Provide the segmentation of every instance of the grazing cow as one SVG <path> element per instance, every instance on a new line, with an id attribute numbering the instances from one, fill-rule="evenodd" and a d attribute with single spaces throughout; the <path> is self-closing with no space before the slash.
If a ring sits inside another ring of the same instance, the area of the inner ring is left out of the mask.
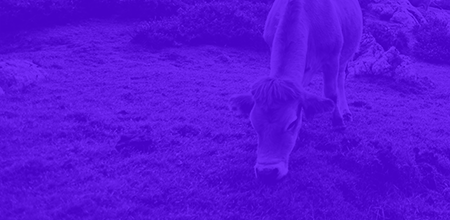
<path id="1" fill-rule="evenodd" d="M 301 125 L 303 114 L 307 119 L 320 112 L 333 111 L 332 123 L 335 128 L 343 128 L 344 120 L 351 120 L 351 116 L 345 95 L 344 85 L 347 62 L 352 58 L 358 47 L 362 33 L 362 15 L 358 0 L 275 0 L 267 19 L 264 32 L 264 38 L 271 50 L 270 69 L 270 75 L 256 82 L 252 87 L 251 94 L 236 95 L 230 99 L 232 108 L 240 111 L 245 115 L 250 114 L 250 120 L 258 135 L 257 161 L 255 167 L 256 176 L 260 179 L 270 181 L 279 179 L 287 174 L 289 156 L 295 144 Z M 307 92 L 302 88 L 310 82 L 312 75 L 322 69 L 324 80 L 324 94 L 326 98 L 318 97 Z"/>

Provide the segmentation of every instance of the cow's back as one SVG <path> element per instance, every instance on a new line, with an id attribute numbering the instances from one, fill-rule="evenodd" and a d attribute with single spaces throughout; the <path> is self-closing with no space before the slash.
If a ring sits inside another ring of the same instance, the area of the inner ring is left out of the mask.
<path id="1" fill-rule="evenodd" d="M 272 43 L 280 20 L 285 6 L 288 0 L 276 0 L 273 4 L 266 20 L 263 37 L 266 42 L 270 48 L 272 47 Z"/>
<path id="2" fill-rule="evenodd" d="M 304 11 L 306 14 L 303 19 L 308 19 L 309 28 L 309 53 L 314 54 L 319 58 L 327 58 L 322 56 L 334 55 L 336 53 L 340 53 L 341 58 L 346 61 L 351 58 L 355 51 L 357 50 L 362 33 L 362 14 L 361 9 L 357 0 L 331 0 L 307 1 L 299 0 L 304 2 Z"/>
<path id="3" fill-rule="evenodd" d="M 313 73 L 318 71 L 325 61 L 333 57 L 339 57 L 342 64 L 345 64 L 353 55 L 358 47 L 362 32 L 362 18 L 361 11 L 358 0 L 276 0 L 273 5 L 266 22 L 264 33 L 265 40 L 271 48 L 271 76 L 290 76 L 295 78 L 295 75 L 299 76 L 301 81 L 305 85 L 310 79 Z M 302 72 L 298 75 L 298 71 Z"/>

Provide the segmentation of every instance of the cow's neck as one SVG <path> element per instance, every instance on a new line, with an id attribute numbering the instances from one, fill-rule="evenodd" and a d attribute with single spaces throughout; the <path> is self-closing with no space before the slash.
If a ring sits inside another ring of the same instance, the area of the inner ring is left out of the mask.
<path id="1" fill-rule="evenodd" d="M 303 3 L 299 0 L 294 0 L 287 3 L 283 10 L 284 10 L 279 24 L 277 28 L 272 46 L 270 68 L 271 69 L 270 76 L 278 78 L 283 78 L 292 80 L 296 83 L 300 83 L 301 84 L 305 67 L 308 42 L 308 28 L 307 21 L 302 5 Z"/>

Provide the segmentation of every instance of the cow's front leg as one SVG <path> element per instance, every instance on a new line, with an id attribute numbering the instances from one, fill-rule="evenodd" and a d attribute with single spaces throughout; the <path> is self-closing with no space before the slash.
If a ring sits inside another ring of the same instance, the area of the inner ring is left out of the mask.
<path id="1" fill-rule="evenodd" d="M 339 68 L 339 61 L 338 56 L 334 57 L 324 64 L 323 68 L 324 80 L 324 96 L 335 102 L 335 108 L 333 114 L 332 120 L 332 124 L 334 128 L 339 129 L 344 128 L 344 124 L 343 119 L 341 113 L 341 106 L 339 105 L 340 101 L 338 95 L 337 87 Z"/>
<path id="2" fill-rule="evenodd" d="M 339 103 L 338 104 L 340 108 L 342 115 L 343 119 L 346 121 L 351 121 L 353 120 L 352 113 L 350 112 L 346 96 L 345 87 L 345 80 L 346 76 L 345 71 L 347 64 L 348 63 L 343 63 L 345 64 L 341 64 L 339 68 L 339 72 L 337 84 L 338 92 L 338 99 Z"/>

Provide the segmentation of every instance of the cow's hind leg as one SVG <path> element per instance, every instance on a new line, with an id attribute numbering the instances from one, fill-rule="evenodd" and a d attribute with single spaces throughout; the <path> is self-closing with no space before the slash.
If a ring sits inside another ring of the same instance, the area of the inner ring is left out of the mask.
<path id="1" fill-rule="evenodd" d="M 342 112 L 342 116 L 345 121 L 352 121 L 352 115 L 349 109 L 349 108 L 346 97 L 345 88 L 345 80 L 346 76 L 345 72 L 347 64 L 347 62 L 344 63 L 339 66 L 339 72 L 337 84 L 338 96 L 338 104 Z"/>
<path id="2" fill-rule="evenodd" d="M 339 129 L 344 128 L 344 124 L 341 112 L 340 98 L 338 94 L 338 77 L 340 68 L 339 67 L 339 56 L 335 56 L 325 63 L 323 67 L 324 81 L 324 95 L 335 103 L 335 108 L 333 113 L 332 122 L 333 127 Z"/>

